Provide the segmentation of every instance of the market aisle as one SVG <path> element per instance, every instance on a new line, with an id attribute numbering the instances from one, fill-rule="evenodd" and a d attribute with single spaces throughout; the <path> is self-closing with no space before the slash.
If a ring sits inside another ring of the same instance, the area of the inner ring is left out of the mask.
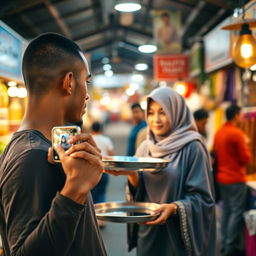
<path id="1" fill-rule="evenodd" d="M 135 250 L 129 253 L 127 252 L 126 233 L 126 224 L 113 223 L 107 222 L 105 228 L 101 230 L 101 231 L 106 248 L 108 256 L 135 256 Z M 111 123 L 105 127 L 105 134 L 111 138 L 115 147 L 114 150 L 115 155 L 126 155 L 127 137 L 131 127 L 129 124 L 122 122 L 115 122 Z M 109 183 L 107 188 L 106 201 L 124 201 L 124 189 L 126 181 L 126 177 L 122 176 L 116 177 L 110 175 Z"/>

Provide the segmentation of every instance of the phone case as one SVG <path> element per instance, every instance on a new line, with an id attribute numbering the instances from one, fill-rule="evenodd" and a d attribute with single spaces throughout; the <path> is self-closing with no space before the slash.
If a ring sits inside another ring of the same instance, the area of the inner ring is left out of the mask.
<path id="1" fill-rule="evenodd" d="M 52 145 L 54 145 L 58 144 L 63 147 L 64 150 L 67 150 L 73 145 L 68 143 L 69 138 L 76 135 L 81 133 L 81 130 L 79 126 L 73 125 L 71 126 L 57 126 L 52 128 Z M 59 156 L 55 150 L 53 150 L 53 160 L 56 162 L 60 162 Z"/>

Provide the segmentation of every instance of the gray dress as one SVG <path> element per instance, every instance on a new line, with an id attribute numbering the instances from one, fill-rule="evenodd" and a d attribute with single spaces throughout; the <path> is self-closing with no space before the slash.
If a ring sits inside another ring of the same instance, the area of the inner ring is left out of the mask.
<path id="1" fill-rule="evenodd" d="M 132 242 L 137 243 L 137 255 L 142 256 L 171 256 L 215 256 L 215 230 L 216 226 L 215 221 L 215 205 L 214 200 L 212 174 L 209 168 L 209 164 L 207 154 L 201 142 L 195 140 L 185 145 L 181 150 L 164 157 L 166 159 L 170 159 L 171 161 L 167 168 L 153 172 L 141 172 L 139 186 L 135 192 L 130 186 L 130 189 L 133 195 L 133 200 L 138 201 L 161 203 L 168 203 L 175 202 L 178 206 L 178 214 L 169 218 L 165 224 L 153 226 L 147 225 L 140 225 L 129 229 L 128 235 L 131 250 Z M 136 156 L 146 157 L 151 156 L 148 149 L 147 141 L 141 144 L 137 151 Z"/>

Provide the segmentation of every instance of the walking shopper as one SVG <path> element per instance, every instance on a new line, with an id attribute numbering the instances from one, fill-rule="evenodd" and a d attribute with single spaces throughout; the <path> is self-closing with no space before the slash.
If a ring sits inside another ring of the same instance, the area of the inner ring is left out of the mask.
<path id="1" fill-rule="evenodd" d="M 51 133 L 52 126 L 62 126 L 68 123 L 81 123 L 82 117 L 86 103 L 89 97 L 87 93 L 87 85 L 90 75 L 87 62 L 79 47 L 72 41 L 60 35 L 52 33 L 47 33 L 39 36 L 30 42 L 24 54 L 22 67 L 25 84 L 28 91 L 28 103 L 23 121 L 18 131 L 13 136 L 0 159 L 0 229 L 5 256 L 25 256 L 29 255 L 40 256 L 63 256 L 67 255 L 74 256 L 93 256 L 106 255 L 103 243 L 97 224 L 91 197 L 90 191 L 100 180 L 102 173 L 101 155 L 90 135 L 84 134 L 74 136 L 69 143 L 74 144 L 79 141 L 82 143 L 74 145 L 66 152 L 59 146 L 55 148 L 60 157 L 61 164 L 52 164 Z"/>
<path id="2" fill-rule="evenodd" d="M 171 255 L 186 256 L 215 256 L 215 231 L 216 227 L 215 218 L 215 209 L 212 177 L 207 149 L 206 149 L 201 136 L 197 131 L 192 114 L 186 105 L 183 97 L 170 88 L 157 88 L 147 98 L 146 120 L 149 128 L 147 140 L 143 142 L 136 152 L 136 156 L 141 157 L 154 157 L 171 160 L 167 168 L 157 171 L 146 171 L 142 172 L 132 171 L 127 172 L 107 171 L 111 174 L 116 175 L 128 175 L 129 186 L 131 195 L 135 201 L 160 203 L 160 208 L 157 210 L 162 214 L 155 220 L 144 224 L 138 225 L 130 229 L 129 238 L 129 249 L 137 246 L 137 255 L 142 256 L 167 256 Z"/>
<path id="3" fill-rule="evenodd" d="M 114 149 L 113 144 L 110 138 L 105 135 L 103 135 L 103 125 L 97 121 L 92 123 L 91 129 L 93 138 L 96 144 L 101 151 L 102 156 L 112 156 L 114 153 Z M 100 181 L 91 191 L 94 203 L 98 203 L 105 202 L 105 198 L 106 190 L 109 179 L 108 174 L 104 172 Z M 101 228 L 105 227 L 105 223 L 103 221 L 99 220 L 98 219 L 98 224 L 100 228 Z"/>
<path id="4" fill-rule="evenodd" d="M 128 145 L 127 154 L 128 156 L 132 156 L 135 154 L 136 148 L 136 142 L 137 136 L 139 132 L 142 128 L 146 127 L 145 116 L 144 112 L 139 103 L 134 103 L 131 107 L 133 120 L 135 125 L 134 126 L 131 131 L 128 138 Z"/>
<path id="5" fill-rule="evenodd" d="M 199 109 L 195 111 L 193 115 L 196 123 L 197 129 L 198 127 L 198 132 L 204 137 L 206 138 L 207 135 L 206 130 L 206 125 L 208 121 L 209 116 L 208 112 L 205 109 L 201 108 L 203 109 Z"/>
<path id="6" fill-rule="evenodd" d="M 243 220 L 243 215 L 246 205 L 247 187 L 245 183 L 246 177 L 245 167 L 250 161 L 251 157 L 251 153 L 247 143 L 246 135 L 244 133 L 239 127 L 241 119 L 240 111 L 241 110 L 239 106 L 232 104 L 226 110 L 226 117 L 227 121 L 216 134 L 214 140 L 214 149 L 217 166 L 217 171 L 216 178 L 219 185 L 221 197 L 223 204 L 221 229 L 222 237 L 222 247 L 223 255 L 228 256 L 236 256 L 243 255 L 243 246 L 241 247 L 242 242 L 241 237 L 244 225 Z"/>

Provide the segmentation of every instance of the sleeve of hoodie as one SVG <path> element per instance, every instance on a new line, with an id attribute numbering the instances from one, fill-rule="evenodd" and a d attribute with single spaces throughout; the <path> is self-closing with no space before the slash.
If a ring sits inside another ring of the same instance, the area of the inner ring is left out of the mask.
<path id="1" fill-rule="evenodd" d="M 251 160 L 251 151 L 247 143 L 246 144 L 245 135 L 241 130 L 241 132 L 239 131 L 233 138 L 234 145 L 237 150 L 237 158 L 238 158 L 241 165 L 245 165 L 249 163 Z"/>
<path id="2" fill-rule="evenodd" d="M 9 173 L 9 175 L 2 186 L 2 200 L 5 216 L 7 237 L 10 249 L 11 256 L 26 256 L 67 255 L 75 236 L 79 221 L 82 214 L 85 210 L 86 205 L 81 205 L 65 197 L 58 193 L 58 177 L 61 177 L 56 172 L 61 171 L 47 162 L 47 152 L 39 150 L 33 150 L 20 157 L 13 166 Z"/>

